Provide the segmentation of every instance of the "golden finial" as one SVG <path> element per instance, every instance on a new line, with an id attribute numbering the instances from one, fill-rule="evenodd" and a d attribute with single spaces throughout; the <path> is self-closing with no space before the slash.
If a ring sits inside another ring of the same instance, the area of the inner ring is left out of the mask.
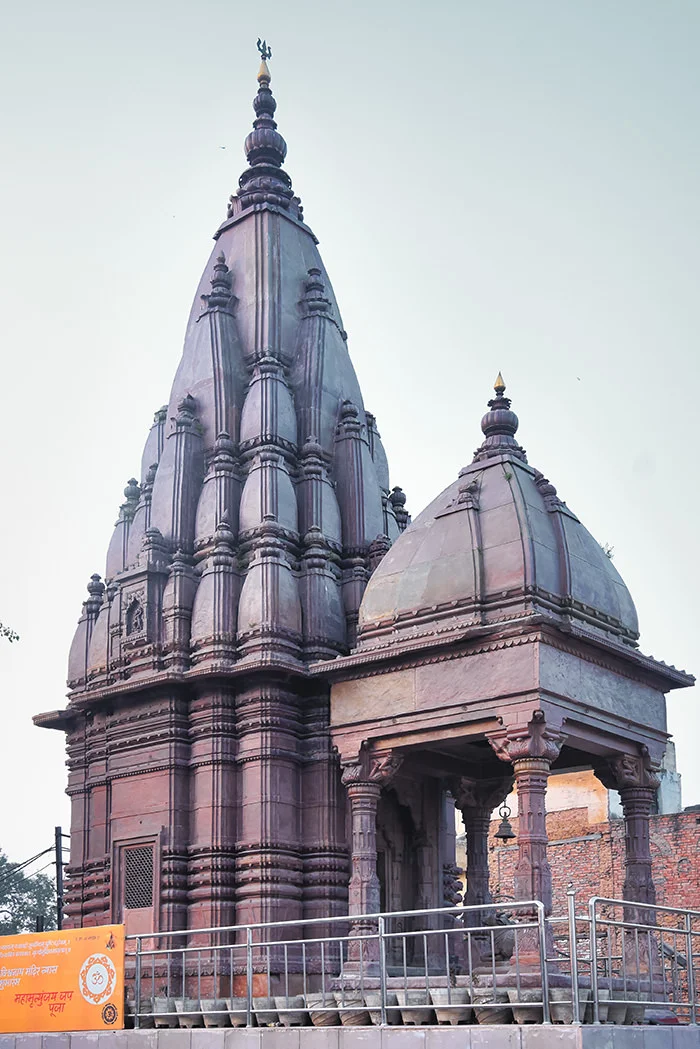
<path id="1" fill-rule="evenodd" d="M 261 56 L 261 62 L 257 78 L 259 82 L 264 81 L 269 82 L 271 78 L 267 62 L 272 54 L 271 48 L 267 44 L 266 40 L 262 40 L 258 37 L 257 48 Z"/>
<path id="2" fill-rule="evenodd" d="M 502 396 L 506 388 L 501 372 L 499 371 L 494 385 L 494 389 L 497 395 L 498 396 Z"/>

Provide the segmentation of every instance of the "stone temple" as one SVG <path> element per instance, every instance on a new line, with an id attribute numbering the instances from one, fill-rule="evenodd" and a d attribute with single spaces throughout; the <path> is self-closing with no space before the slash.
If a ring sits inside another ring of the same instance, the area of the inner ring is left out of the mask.
<path id="1" fill-rule="evenodd" d="M 518 423 L 500 375 L 481 425 L 484 439 L 457 479 L 410 524 L 402 489 L 392 486 L 375 418 L 365 408 L 333 289 L 284 164 L 287 147 L 277 128 L 267 62 L 258 73 L 254 126 L 245 143 L 247 163 L 197 290 L 168 404 L 157 411 L 146 441 L 139 478 L 129 480 L 108 551 L 105 578 L 92 576 L 69 657 L 69 700 L 65 709 L 36 716 L 36 724 L 66 732 L 72 809 L 71 854 L 65 901 L 66 923 L 73 926 L 124 921 L 132 933 L 437 907 L 455 899 L 455 807 L 462 811 L 467 843 L 467 904 L 489 901 L 487 836 L 490 814 L 516 783 L 520 817 L 514 897 L 551 902 L 544 797 L 550 773 L 587 767 L 620 791 L 626 824 L 625 898 L 654 902 L 648 823 L 666 743 L 665 693 L 694 679 L 639 652 L 635 606 L 612 562 L 517 442 Z"/>

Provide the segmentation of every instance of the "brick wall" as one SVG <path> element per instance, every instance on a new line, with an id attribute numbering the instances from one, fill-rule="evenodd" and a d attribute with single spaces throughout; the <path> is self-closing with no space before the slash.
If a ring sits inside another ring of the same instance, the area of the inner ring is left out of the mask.
<path id="1" fill-rule="evenodd" d="M 566 887 L 573 881 L 580 907 L 592 895 L 621 897 L 624 877 L 624 821 L 616 820 L 590 824 L 587 806 L 548 813 L 547 824 L 550 844 L 548 852 L 553 878 L 554 914 L 566 914 Z M 700 909 L 700 812 L 689 811 L 650 817 L 650 834 L 657 902 L 666 906 Z M 513 871 L 517 857 L 517 845 L 502 846 L 494 837 L 500 821 L 491 822 L 490 862 L 492 891 L 496 899 L 512 897 Z M 513 816 L 510 821 L 517 836 L 518 818 Z"/>

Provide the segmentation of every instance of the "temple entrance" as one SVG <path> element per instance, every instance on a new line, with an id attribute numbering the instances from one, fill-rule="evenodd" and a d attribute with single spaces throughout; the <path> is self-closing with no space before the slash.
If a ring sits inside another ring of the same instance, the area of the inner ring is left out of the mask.
<path id="1" fill-rule="evenodd" d="M 423 789 L 416 791 L 416 799 L 405 798 L 408 804 L 403 803 L 397 790 L 402 785 L 382 791 L 377 814 L 377 871 L 380 889 L 380 910 L 385 913 L 408 912 L 434 905 L 432 886 L 433 873 L 425 831 L 416 822 L 413 809 L 422 810 Z M 422 964 L 422 942 L 410 936 L 404 939 L 400 934 L 412 931 L 416 920 L 402 914 L 387 920 L 387 930 L 397 935 L 387 943 L 387 964 L 397 966 Z M 426 878 L 432 883 L 426 896 Z M 417 806 L 410 801 L 418 802 Z"/>

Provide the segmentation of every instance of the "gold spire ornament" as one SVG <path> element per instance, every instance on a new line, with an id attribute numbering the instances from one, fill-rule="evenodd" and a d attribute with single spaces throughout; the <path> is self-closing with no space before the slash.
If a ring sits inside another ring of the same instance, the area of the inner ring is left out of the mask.
<path id="1" fill-rule="evenodd" d="M 506 388 L 500 369 L 494 384 L 494 389 L 497 395 L 500 396 L 504 393 Z"/>
<path id="2" fill-rule="evenodd" d="M 259 82 L 265 80 L 269 82 L 271 78 L 267 61 L 271 57 L 272 53 L 271 49 L 267 44 L 266 40 L 262 40 L 258 37 L 257 48 L 261 56 L 261 62 L 257 77 Z"/>

